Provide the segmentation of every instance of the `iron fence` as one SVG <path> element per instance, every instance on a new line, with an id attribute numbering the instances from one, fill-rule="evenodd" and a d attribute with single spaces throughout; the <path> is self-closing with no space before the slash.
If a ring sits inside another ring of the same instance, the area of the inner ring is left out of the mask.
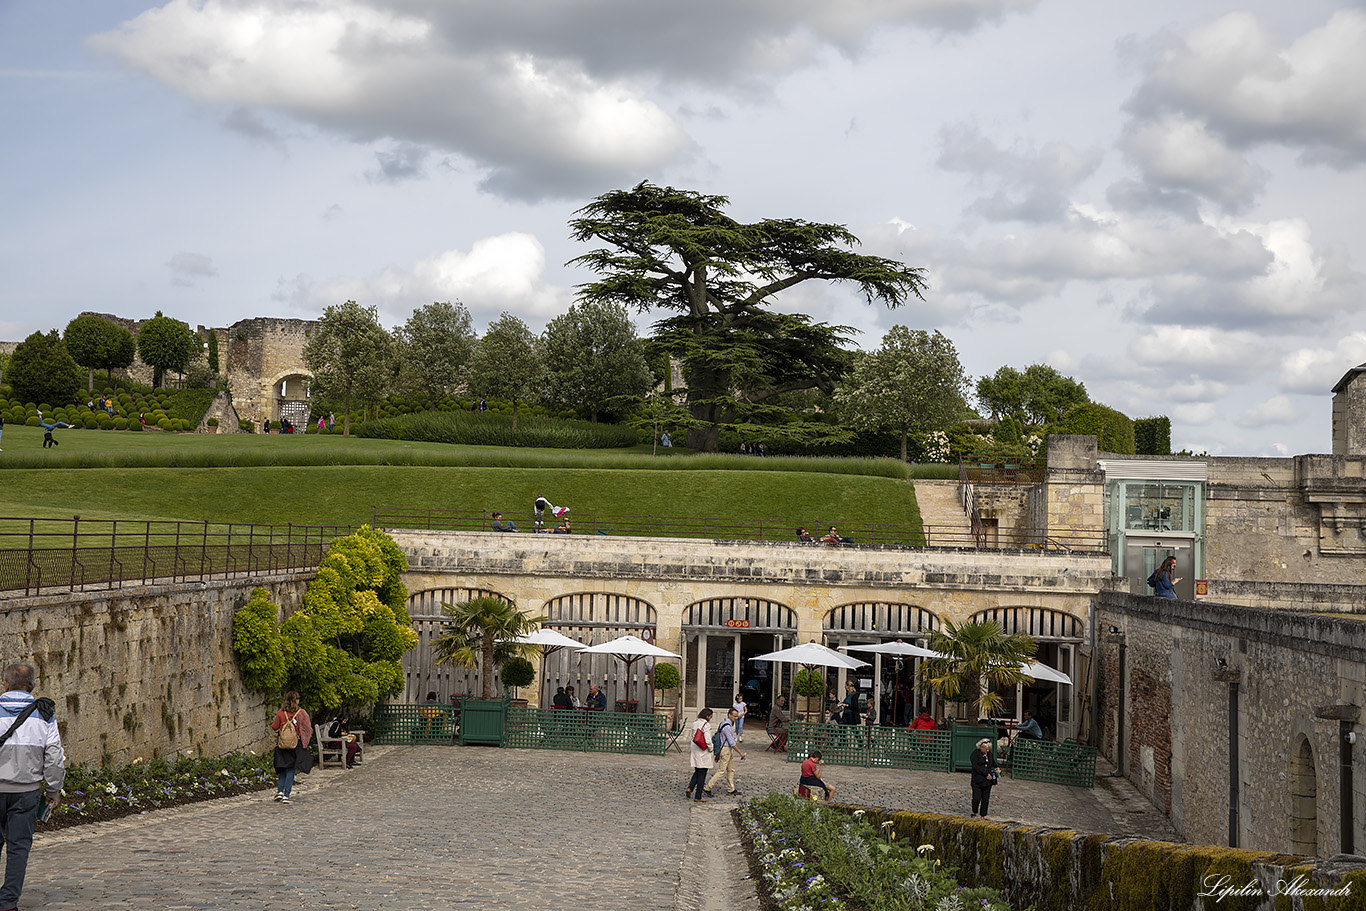
<path id="1" fill-rule="evenodd" d="M 830 526 L 793 518 L 744 520 L 710 517 L 617 515 L 586 512 L 571 515 L 575 534 L 806 543 L 811 546 L 873 545 L 878 546 L 987 549 L 1030 549 L 1073 552 L 1106 552 L 1107 542 L 1103 533 L 1039 537 L 1024 529 L 1002 529 L 988 541 L 968 527 L 904 523 L 851 522 L 837 524 L 837 535 L 848 540 L 829 545 L 819 540 L 827 534 Z M 487 510 L 373 510 L 373 528 L 478 532 L 493 531 L 493 513 Z M 797 531 L 800 527 L 806 529 L 814 540 L 799 542 Z M 530 517 L 518 532 L 533 532 Z M 549 524 L 542 532 L 550 532 Z"/>
<path id="2" fill-rule="evenodd" d="M 186 582 L 264 574 L 317 566 L 333 538 L 353 533 L 353 526 L 262 525 L 161 520 L 145 521 L 83 519 L 79 516 L 68 519 L 0 517 L 0 590 L 28 595 L 65 591 L 95 590 L 153 582 Z"/>

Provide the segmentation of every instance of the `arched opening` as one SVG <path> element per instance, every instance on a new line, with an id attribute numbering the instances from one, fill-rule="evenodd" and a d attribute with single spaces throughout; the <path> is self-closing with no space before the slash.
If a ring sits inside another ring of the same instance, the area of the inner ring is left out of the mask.
<path id="1" fill-rule="evenodd" d="M 287 421 L 296 426 L 297 432 L 304 432 L 307 427 L 310 413 L 310 390 L 311 376 L 304 374 L 290 374 L 276 379 L 270 399 L 274 403 L 276 420 Z"/>
<path id="2" fill-rule="evenodd" d="M 1306 735 L 1300 734 L 1290 758 L 1291 834 L 1292 852 L 1313 857 L 1318 855 L 1317 828 L 1317 787 L 1313 751 Z"/>
<path id="3" fill-rule="evenodd" d="M 914 604 L 878 601 L 845 603 L 828 611 L 822 621 L 827 646 L 838 649 L 850 645 L 873 645 L 898 641 L 925 646 L 931 633 L 940 628 L 940 619 L 933 611 Z M 921 705 L 937 715 L 937 697 L 919 682 L 917 672 L 921 659 L 896 657 L 854 651 L 847 654 L 871 662 L 868 667 L 839 672 L 834 682 L 835 692 L 842 696 L 846 680 L 854 681 L 866 703 L 877 707 L 878 723 L 905 727 Z"/>
<path id="4" fill-rule="evenodd" d="M 633 635 L 653 643 L 656 632 L 656 615 L 653 606 L 642 599 L 620 594 L 596 592 L 565 595 L 549 600 L 541 612 L 548 618 L 545 626 L 586 645 L 597 645 L 624 635 Z M 653 692 L 648 676 L 654 661 L 647 659 L 635 662 L 629 672 L 621 659 L 608 655 L 582 655 L 571 649 L 564 649 L 545 657 L 542 666 L 542 680 L 548 697 L 557 687 L 574 685 L 577 698 L 583 699 L 591 683 L 596 683 L 611 701 L 633 700 L 640 711 L 651 711 Z"/>
<path id="5" fill-rule="evenodd" d="M 469 588 L 443 588 L 411 594 L 407 603 L 413 628 L 418 633 L 418 644 L 402 656 L 405 684 L 402 702 L 422 702 L 428 692 L 436 692 L 441 703 L 449 703 L 456 697 L 471 693 L 478 695 L 480 684 L 479 667 L 470 668 L 449 664 L 435 664 L 431 643 L 440 635 L 446 619 L 441 604 L 459 604 L 481 596 L 510 600 L 500 593 L 488 590 Z M 501 696 L 502 682 L 494 675 L 495 694 Z"/>
<path id="6" fill-rule="evenodd" d="M 748 689 L 746 699 L 755 722 L 767 716 L 773 697 L 790 683 L 792 666 L 752 660 L 755 656 L 793 645 L 797 630 L 796 614 L 791 608 L 781 603 L 759 598 L 727 597 L 694 602 L 685 609 L 681 622 L 684 662 L 684 713 L 693 713 L 707 706 L 722 710 L 732 705 L 737 694 Z"/>
<path id="7" fill-rule="evenodd" d="M 980 611 L 971 617 L 971 622 L 996 621 L 1008 633 L 1023 633 L 1039 641 L 1035 661 L 1061 671 L 1075 681 L 1079 679 L 1078 648 L 1084 640 L 1086 624 L 1083 619 L 1067 612 L 1043 607 L 1001 606 Z M 997 717 L 1020 721 L 1027 710 L 1039 723 L 1047 739 L 1065 740 L 1076 736 L 1073 685 L 1037 679 L 1031 684 L 997 690 L 1005 705 Z"/>

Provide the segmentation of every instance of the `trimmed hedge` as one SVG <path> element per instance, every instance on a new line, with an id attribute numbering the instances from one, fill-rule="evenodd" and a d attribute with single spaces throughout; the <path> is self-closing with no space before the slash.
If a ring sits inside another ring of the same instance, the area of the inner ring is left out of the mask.
<path id="1" fill-rule="evenodd" d="M 1096 437 L 1099 451 L 1117 454 L 1136 454 L 1134 422 L 1121 412 L 1096 403 L 1083 403 L 1070 408 L 1063 420 L 1062 433 L 1070 435 L 1091 435 Z"/>
<path id="2" fill-rule="evenodd" d="M 1134 419 L 1134 433 L 1136 453 L 1147 455 L 1171 455 L 1171 428 L 1170 419 L 1164 416 Z"/>
<path id="3" fill-rule="evenodd" d="M 514 432 L 511 417 L 493 413 L 471 414 L 460 411 L 426 412 L 368 421 L 352 429 L 358 437 L 456 444 L 567 449 L 602 449 L 634 446 L 638 441 L 638 432 L 627 427 L 522 415 Z"/>

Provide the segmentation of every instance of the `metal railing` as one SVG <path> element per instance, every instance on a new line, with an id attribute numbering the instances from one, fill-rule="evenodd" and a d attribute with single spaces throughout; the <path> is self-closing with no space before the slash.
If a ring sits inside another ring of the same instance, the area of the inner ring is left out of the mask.
<path id="1" fill-rule="evenodd" d="M 798 543 L 796 528 L 805 527 L 816 540 L 808 546 L 831 546 L 818 541 L 829 531 L 829 526 L 806 520 L 788 518 L 744 520 L 709 517 L 612 515 L 587 512 L 571 514 L 575 534 L 602 534 L 649 537 Z M 837 524 L 838 535 L 849 540 L 842 545 L 988 549 L 1029 549 L 1077 552 L 1105 552 L 1107 542 L 1103 534 L 1040 538 L 1023 530 L 1002 529 L 990 547 L 969 528 L 908 523 L 849 522 Z M 492 532 L 492 512 L 485 510 L 377 510 L 373 512 L 372 527 L 388 529 Z M 531 517 L 511 516 L 523 533 L 533 531 Z"/>
<path id="2" fill-rule="evenodd" d="M 960 458 L 960 482 L 971 483 L 980 486 L 1030 486 L 1044 482 L 1045 477 L 1046 462 L 996 463 L 987 463 L 965 462 Z"/>
<path id="3" fill-rule="evenodd" d="M 68 519 L 0 517 L 0 591 L 34 594 L 115 588 L 152 582 L 203 581 L 316 567 L 333 538 L 354 532 L 352 526 L 261 525 L 161 520 L 148 521 L 83 519 L 79 516 Z"/>

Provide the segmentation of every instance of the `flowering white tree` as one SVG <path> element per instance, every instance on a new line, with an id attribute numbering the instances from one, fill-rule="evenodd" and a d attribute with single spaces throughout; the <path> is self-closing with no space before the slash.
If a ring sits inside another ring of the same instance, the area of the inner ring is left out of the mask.
<path id="1" fill-rule="evenodd" d="M 878 350 L 861 356 L 835 398 L 844 407 L 846 420 L 860 430 L 896 430 L 900 435 L 902 461 L 908 460 L 907 438 L 911 433 L 922 434 L 942 429 L 961 417 L 964 409 L 967 380 L 952 341 L 937 331 L 931 333 L 898 325 L 888 332 Z"/>

